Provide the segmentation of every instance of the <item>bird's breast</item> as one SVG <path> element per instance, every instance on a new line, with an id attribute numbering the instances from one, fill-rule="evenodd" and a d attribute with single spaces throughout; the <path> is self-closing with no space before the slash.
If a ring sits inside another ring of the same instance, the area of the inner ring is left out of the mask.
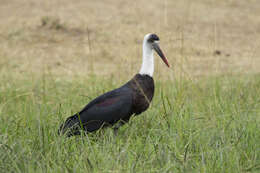
<path id="1" fill-rule="evenodd" d="M 133 96 L 133 113 L 138 114 L 139 114 L 146 110 L 149 106 L 152 100 L 154 93 L 154 83 L 153 78 L 147 75 L 143 75 L 137 74 L 130 82 L 130 86 L 132 90 Z"/>

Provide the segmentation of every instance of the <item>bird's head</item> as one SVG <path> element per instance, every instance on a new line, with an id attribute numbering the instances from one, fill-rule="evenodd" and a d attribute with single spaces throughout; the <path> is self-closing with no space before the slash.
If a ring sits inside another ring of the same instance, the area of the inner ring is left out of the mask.
<path id="1" fill-rule="evenodd" d="M 148 33 L 150 34 L 146 34 L 144 38 L 144 44 L 145 44 L 151 48 L 151 49 L 156 51 L 157 53 L 168 67 L 170 67 L 170 66 L 167 59 L 164 54 L 160 48 L 159 43 L 160 39 L 159 38 L 156 34 L 154 34 Z"/>

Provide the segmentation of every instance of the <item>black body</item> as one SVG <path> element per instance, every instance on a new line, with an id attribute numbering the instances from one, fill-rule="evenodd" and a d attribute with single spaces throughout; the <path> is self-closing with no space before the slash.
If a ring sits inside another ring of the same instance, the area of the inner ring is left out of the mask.
<path id="1" fill-rule="evenodd" d="M 78 113 L 68 118 L 60 127 L 59 134 L 67 134 L 67 136 L 77 135 L 80 134 L 80 128 L 88 132 L 92 132 L 104 127 L 113 125 L 119 121 L 123 124 L 128 121 L 133 114 L 137 115 L 145 111 L 149 106 L 154 94 L 154 83 L 153 78 L 147 75 L 136 74 L 131 80 L 121 87 L 106 93 L 98 97 L 93 100 L 88 104 Z"/>

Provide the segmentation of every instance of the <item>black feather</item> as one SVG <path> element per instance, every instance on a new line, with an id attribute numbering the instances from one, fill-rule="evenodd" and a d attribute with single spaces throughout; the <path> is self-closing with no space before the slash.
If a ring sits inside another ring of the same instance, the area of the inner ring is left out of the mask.
<path id="1" fill-rule="evenodd" d="M 106 93 L 100 96 L 93 100 L 88 104 L 78 113 L 68 118 L 65 123 L 61 125 L 59 130 L 59 134 L 67 134 L 67 136 L 76 135 L 80 134 L 80 129 L 81 129 L 87 132 L 92 132 L 97 130 L 102 127 L 111 126 L 121 120 L 121 122 L 128 122 L 132 114 L 139 114 L 147 109 L 153 97 L 154 91 L 154 81 L 150 76 L 137 74 L 134 78 L 121 87 Z"/>

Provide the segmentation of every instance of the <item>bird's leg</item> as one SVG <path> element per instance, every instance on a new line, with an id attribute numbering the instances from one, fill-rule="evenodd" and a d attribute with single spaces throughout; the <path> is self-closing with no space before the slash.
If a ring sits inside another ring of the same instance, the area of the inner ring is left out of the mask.
<path id="1" fill-rule="evenodd" d="M 116 135 L 117 137 L 119 126 L 120 128 L 123 124 L 121 121 L 119 122 L 113 127 L 115 137 Z"/>
<path id="2" fill-rule="evenodd" d="M 116 137 L 118 134 L 118 128 L 113 128 L 114 134 Z"/>
<path id="3" fill-rule="evenodd" d="M 115 136 L 116 134 L 116 137 L 118 133 L 118 129 L 126 123 L 126 121 L 122 120 L 119 121 L 119 122 L 115 124 L 113 128 Z"/>

